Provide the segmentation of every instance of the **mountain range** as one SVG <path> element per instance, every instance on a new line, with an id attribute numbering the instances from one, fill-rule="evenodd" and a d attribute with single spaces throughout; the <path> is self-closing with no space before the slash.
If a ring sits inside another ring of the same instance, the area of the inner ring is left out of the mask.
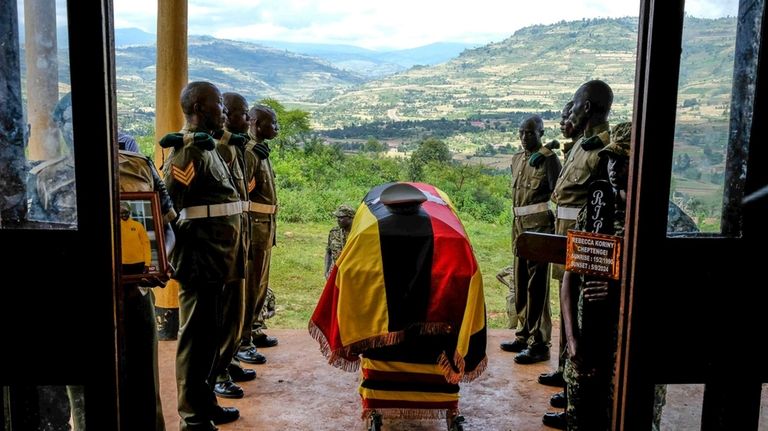
<path id="1" fill-rule="evenodd" d="M 225 91 L 239 91 L 251 101 L 272 96 L 288 106 L 301 108 L 311 112 L 314 126 L 323 130 L 378 120 L 397 121 L 436 119 L 456 119 L 519 112 L 559 111 L 580 84 L 591 79 L 604 79 L 616 92 L 612 116 L 617 119 L 629 119 L 632 107 L 638 18 L 588 19 L 525 27 L 504 40 L 474 48 L 453 44 L 439 44 L 398 52 L 379 52 L 343 45 L 294 44 L 276 43 L 274 48 L 265 45 L 270 41 L 250 42 L 216 39 L 209 36 L 191 36 L 189 44 L 189 78 L 213 81 Z M 680 85 L 680 100 L 703 101 L 702 111 L 714 116 L 729 103 L 735 36 L 735 18 L 705 19 L 686 17 Z M 150 114 L 154 103 L 155 46 L 143 44 L 151 39 L 139 32 L 118 30 L 116 56 L 120 114 Z M 371 67 L 410 68 L 375 79 L 346 65 L 364 61 Z M 452 52 L 456 54 L 440 63 L 429 65 L 430 61 L 439 61 Z"/>

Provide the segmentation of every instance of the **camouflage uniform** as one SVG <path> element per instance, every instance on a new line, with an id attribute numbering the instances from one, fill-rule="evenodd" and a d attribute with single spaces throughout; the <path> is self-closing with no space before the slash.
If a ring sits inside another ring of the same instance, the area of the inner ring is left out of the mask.
<path id="1" fill-rule="evenodd" d="M 267 329 L 267 325 L 264 323 L 266 319 L 272 318 L 276 313 L 276 298 L 272 289 L 268 287 L 265 300 L 264 305 L 261 310 L 258 317 L 258 321 L 262 322 L 261 329 Z"/>
<path id="2" fill-rule="evenodd" d="M 343 248 L 346 243 L 351 225 L 346 230 L 339 225 L 332 228 L 329 233 L 325 255 L 325 267 L 324 271 L 326 280 L 330 275 L 331 271 Z M 348 217 L 351 221 L 355 215 L 355 210 L 346 204 L 342 204 L 334 211 L 333 215 L 337 217 L 337 221 L 341 223 L 342 217 Z"/>
<path id="3" fill-rule="evenodd" d="M 152 297 L 146 294 L 148 290 L 134 285 L 123 285 L 123 291 L 125 296 L 124 305 L 125 333 L 123 339 L 125 353 L 123 357 L 125 369 L 125 391 L 121 398 L 129 411 L 137 413 L 124 416 L 121 421 L 126 429 L 139 429 L 151 431 L 161 431 L 165 429 L 160 393 L 157 350 L 158 336 Z M 177 217 L 172 201 L 163 182 L 152 161 L 142 154 L 120 149 L 118 156 L 119 166 L 119 185 L 122 192 L 157 191 L 166 224 L 171 222 Z"/>
<path id="4" fill-rule="evenodd" d="M 237 186 L 226 163 L 215 149 L 215 140 L 205 133 L 197 133 L 187 127 L 179 134 L 169 134 L 161 140 L 161 147 L 174 147 L 164 165 L 164 179 L 169 193 L 179 214 L 177 221 L 176 244 L 169 258 L 175 269 L 174 278 L 179 281 L 180 327 L 176 360 L 178 410 L 181 417 L 181 431 L 198 427 L 207 429 L 218 407 L 209 376 L 219 353 L 221 326 L 219 315 L 224 285 L 243 279 L 245 263 L 241 232 L 242 205 Z"/>
<path id="5" fill-rule="evenodd" d="M 564 378 L 566 382 L 567 400 L 566 414 L 568 430 L 575 431 L 582 430 L 597 431 L 609 429 L 610 425 L 613 394 L 613 378 L 616 349 L 619 309 L 619 283 L 609 279 L 609 295 L 606 300 L 595 303 L 585 303 L 583 296 L 585 277 L 574 273 L 577 283 L 578 294 L 576 332 L 581 340 L 582 367 L 578 370 L 571 361 L 567 360 L 564 369 Z M 612 134 L 615 141 L 595 154 L 599 157 L 610 152 L 628 158 L 630 131 L 626 123 L 621 123 L 615 127 Z M 616 198 L 613 221 L 613 235 L 623 237 L 625 226 L 625 203 Z M 583 230 L 587 227 L 587 206 L 583 205 L 578 214 L 574 229 Z M 589 325 L 585 323 L 588 318 L 593 323 Z M 589 326 L 590 333 L 582 332 Z M 574 147 L 575 152 L 580 147 Z"/>
<path id="6" fill-rule="evenodd" d="M 250 141 L 246 144 L 245 159 L 246 173 L 245 177 L 248 195 L 251 236 L 244 300 L 244 316 L 239 349 L 243 351 L 255 348 L 254 337 L 263 336 L 261 332 L 263 324 L 259 316 L 265 302 L 268 284 L 272 248 L 276 243 L 276 213 L 278 204 L 275 183 L 275 177 L 271 162 L 268 156 L 269 148 L 265 143 L 257 143 L 256 138 L 250 135 Z"/>
<path id="7" fill-rule="evenodd" d="M 512 231 L 512 244 L 515 244 L 518 236 L 525 231 L 548 233 L 554 233 L 554 216 L 547 206 L 562 166 L 557 156 L 549 148 L 541 147 L 535 154 L 525 150 L 513 155 L 511 164 L 512 184 L 512 209 L 514 216 Z M 533 350 L 548 349 L 551 338 L 551 314 L 549 302 L 549 264 L 545 262 L 532 262 L 514 255 L 513 262 L 515 274 L 507 297 L 508 309 L 513 304 L 517 318 L 517 330 L 515 335 L 518 341 L 529 343 Z M 543 162 L 532 163 L 533 155 L 543 156 Z"/>

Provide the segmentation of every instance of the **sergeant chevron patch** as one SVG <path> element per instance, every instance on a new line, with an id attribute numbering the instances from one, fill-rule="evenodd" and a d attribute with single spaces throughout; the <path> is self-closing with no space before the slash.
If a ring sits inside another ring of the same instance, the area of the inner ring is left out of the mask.
<path id="1" fill-rule="evenodd" d="M 176 166 L 177 165 L 172 165 L 172 175 L 175 180 L 187 186 L 191 183 L 195 176 L 195 169 L 192 161 L 190 161 L 186 168 L 182 169 Z"/>
<path id="2" fill-rule="evenodd" d="M 248 193 L 252 192 L 254 189 L 256 185 L 255 178 L 251 178 L 247 186 L 248 190 Z"/>

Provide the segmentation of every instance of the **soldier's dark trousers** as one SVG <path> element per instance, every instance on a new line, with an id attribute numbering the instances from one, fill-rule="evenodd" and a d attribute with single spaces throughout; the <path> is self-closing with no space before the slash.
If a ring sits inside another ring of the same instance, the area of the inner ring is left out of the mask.
<path id="1" fill-rule="evenodd" d="M 234 356 L 239 346 L 241 337 L 241 330 L 243 323 L 244 279 L 239 281 L 228 283 L 225 287 L 222 296 L 222 331 L 223 335 L 219 352 L 219 357 L 211 380 L 217 382 L 225 382 L 231 380 L 228 369 L 228 367 L 233 361 Z"/>
<path id="2" fill-rule="evenodd" d="M 217 360 L 222 337 L 221 322 L 221 298 L 224 287 L 223 283 L 207 283 L 181 282 L 179 297 L 180 308 L 180 329 L 178 339 L 176 362 L 176 371 L 178 398 L 178 411 L 181 418 L 180 431 L 213 430 L 211 416 L 218 405 L 213 390 L 214 382 L 209 379 Z"/>
<path id="3" fill-rule="evenodd" d="M 121 401 L 127 414 L 121 415 L 122 428 L 128 430 L 165 431 L 160 394 L 157 351 L 158 345 L 157 328 L 152 297 L 150 294 L 142 295 L 138 287 L 132 284 L 125 287 L 125 300 L 124 321 L 125 333 L 123 339 L 123 361 L 125 372 L 125 378 L 122 382 Z"/>
<path id="4" fill-rule="evenodd" d="M 262 308 L 266 299 L 267 289 L 269 282 L 269 275 L 271 255 L 271 248 L 263 250 L 251 250 L 247 264 L 246 275 L 246 281 L 244 297 L 243 323 L 240 344 L 240 349 L 245 350 L 251 347 L 254 347 L 252 329 L 260 314 Z"/>
<path id="5" fill-rule="evenodd" d="M 523 340 L 529 340 L 531 347 L 543 348 L 548 347 L 551 339 L 551 331 L 552 327 L 549 300 L 549 263 L 538 263 L 515 257 L 515 305 L 518 316 L 525 323 L 517 327 L 516 338 Z"/>

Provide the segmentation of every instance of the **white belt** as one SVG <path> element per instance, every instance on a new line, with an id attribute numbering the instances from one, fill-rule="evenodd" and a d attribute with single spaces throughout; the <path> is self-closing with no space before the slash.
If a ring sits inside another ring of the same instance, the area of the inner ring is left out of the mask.
<path id="1" fill-rule="evenodd" d="M 275 214 L 277 206 L 276 205 L 272 205 L 253 202 L 252 201 L 247 203 L 249 204 L 248 211 L 253 212 L 267 214 Z"/>
<path id="2" fill-rule="evenodd" d="M 243 204 L 238 200 L 237 202 L 224 203 L 220 204 L 193 206 L 182 209 L 179 215 L 179 219 L 193 219 L 215 217 L 228 216 L 238 214 L 243 212 Z"/>
<path id="3" fill-rule="evenodd" d="M 549 210 L 547 202 L 540 202 L 542 203 L 533 204 L 525 206 L 519 207 L 513 207 L 513 212 L 515 216 L 522 216 L 544 212 Z"/>
<path id="4" fill-rule="evenodd" d="M 576 220 L 581 208 L 577 207 L 567 207 L 557 206 L 557 218 L 567 220 Z"/>

